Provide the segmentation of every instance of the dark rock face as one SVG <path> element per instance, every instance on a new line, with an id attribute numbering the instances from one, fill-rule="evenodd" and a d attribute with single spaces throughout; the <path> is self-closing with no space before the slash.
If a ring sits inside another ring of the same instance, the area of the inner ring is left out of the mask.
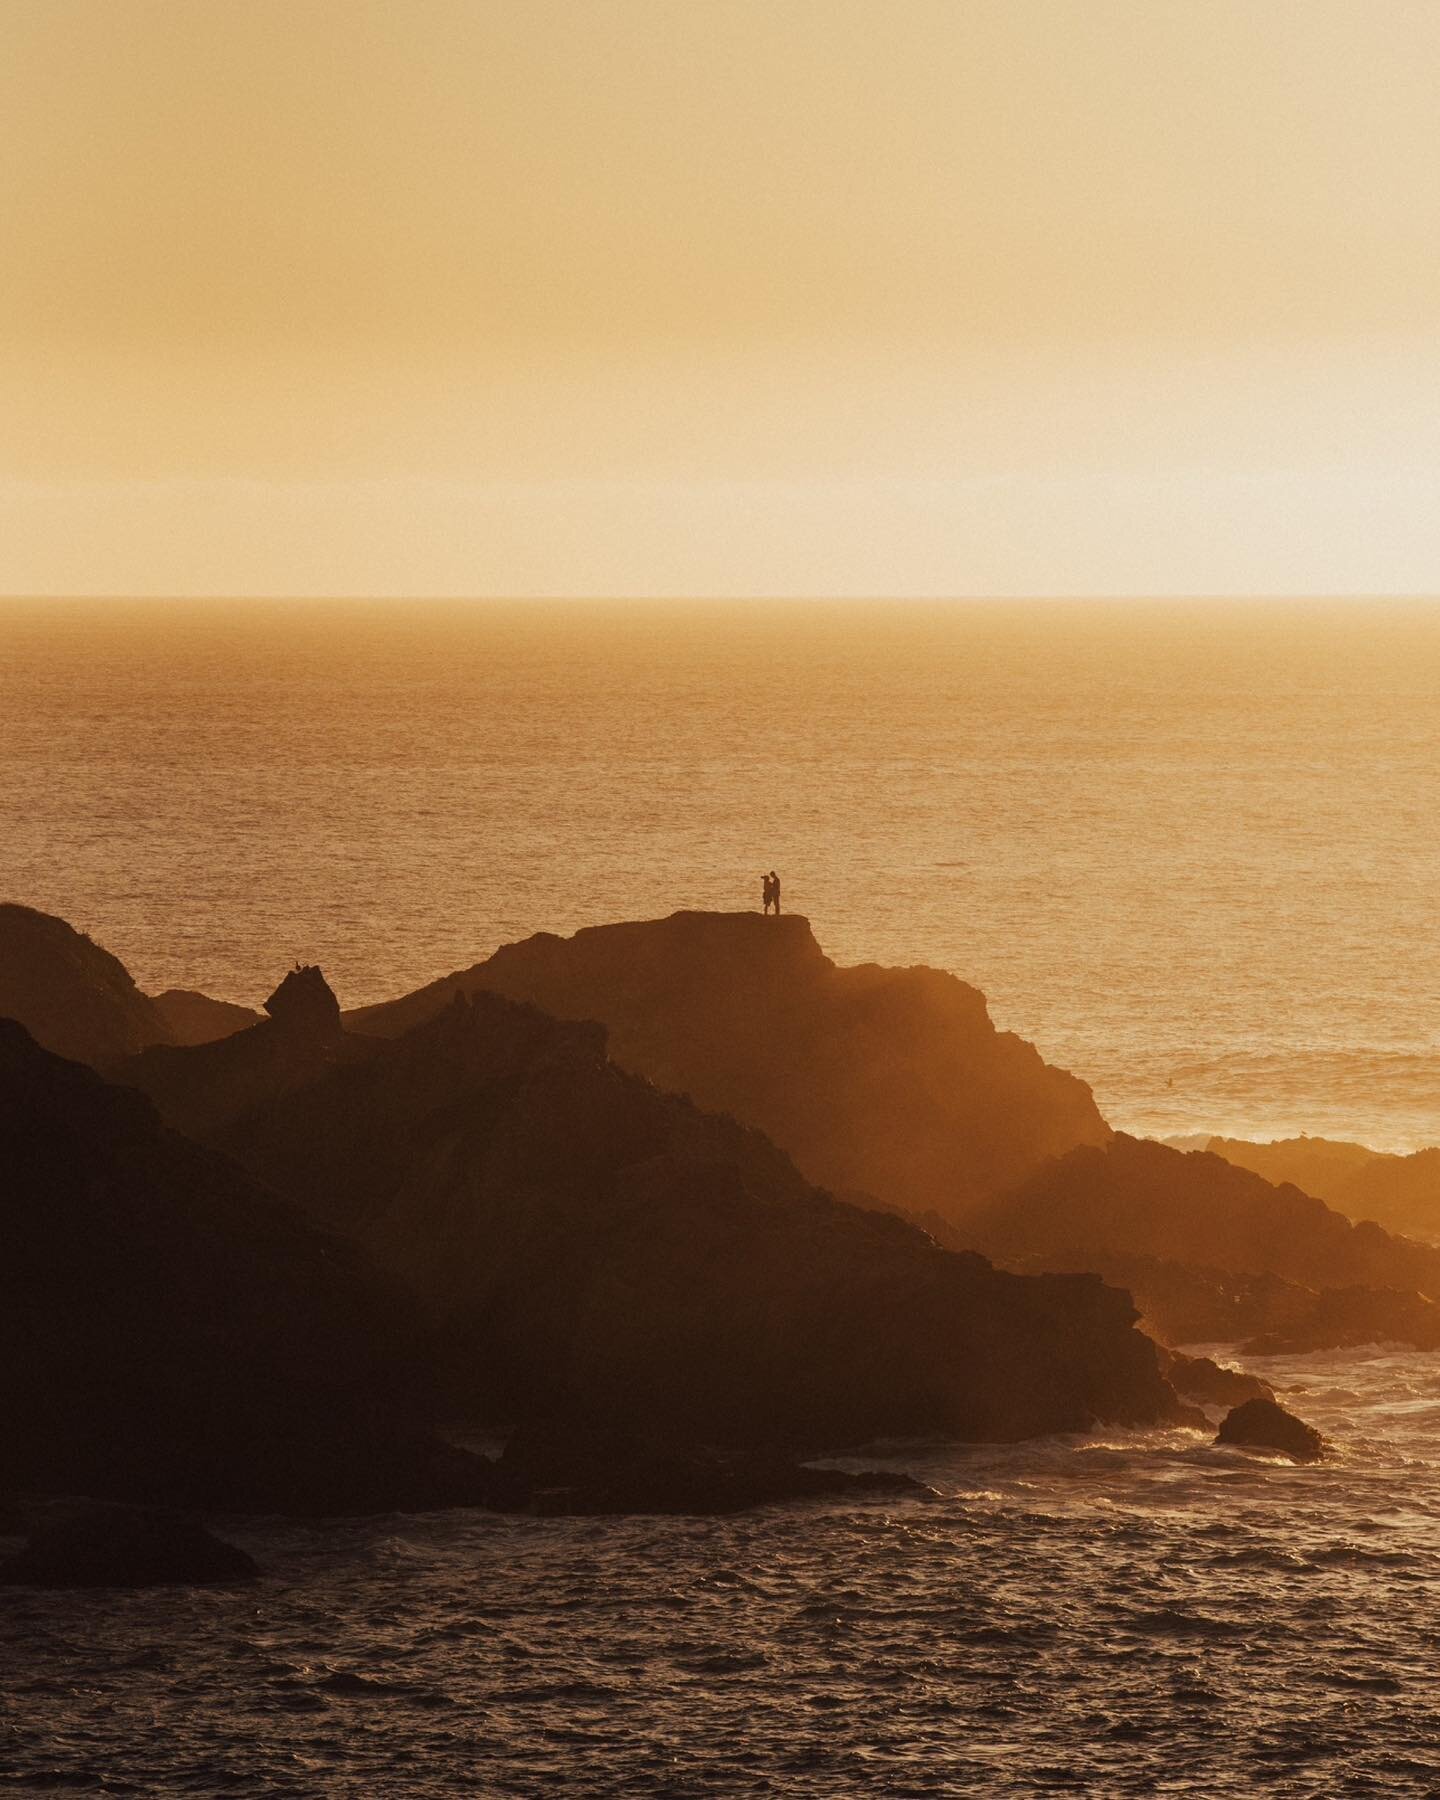
<path id="1" fill-rule="evenodd" d="M 1281 1451 L 1295 1460 L 1305 1462 L 1317 1460 L 1324 1454 L 1324 1441 L 1319 1433 L 1271 1399 L 1253 1398 L 1234 1408 L 1221 1423 L 1215 1443 Z"/>
<path id="2" fill-rule="evenodd" d="M 20 1026 L 0 1023 L 0 1486 L 200 1508 L 326 1512 L 456 1502 L 480 1466 L 427 1434 L 430 1391 L 415 1367 L 416 1332 L 398 1293 L 352 1247 L 315 1229 L 235 1165 L 163 1128 L 146 1099 L 42 1050 Z"/>
<path id="3" fill-rule="evenodd" d="M 0 904 L 0 1016 L 19 1020 L 40 1044 L 60 1055 L 96 1065 L 135 1053 L 146 1045 L 167 1042 L 172 1032 L 159 1008 L 139 990 L 120 961 L 60 919 L 18 904 Z"/>
<path id="4" fill-rule="evenodd" d="M 332 1040 L 338 1038 L 342 1030 L 339 1003 L 317 965 L 297 965 L 283 979 L 264 1004 L 265 1011 L 287 1035 Z"/>
<path id="5" fill-rule="evenodd" d="M 1185 1154 L 1162 1145 L 1119 1135 L 1104 1149 L 1081 1149 L 1059 1160 L 975 1217 L 967 1228 L 968 1241 L 1002 1261 L 1026 1268 L 1094 1268 L 1132 1288 L 1144 1316 L 1173 1341 L 1236 1336 L 1285 1324 L 1336 1345 L 1394 1336 L 1399 1325 L 1413 1342 L 1431 1344 L 1439 1321 L 1424 1296 L 1440 1294 L 1440 1251 L 1365 1224 L 1357 1225 L 1293 1186 L 1277 1187 L 1206 1152 Z"/>
<path id="6" fill-rule="evenodd" d="M 807 1177 L 840 1194 L 872 1195 L 897 1211 L 957 1218 L 980 1199 L 1014 1184 L 1049 1158 L 1081 1144 L 1101 1144 L 1110 1136 L 1085 1083 L 1045 1063 L 1029 1043 L 992 1027 L 982 994 L 947 974 L 925 968 L 837 967 L 822 953 L 803 917 L 679 912 L 668 919 L 591 928 L 564 939 L 544 933 L 505 948 L 483 963 L 400 1000 L 349 1015 L 352 1030 L 392 1035 L 432 1015 L 456 993 L 488 990 L 535 1004 L 557 1018 L 602 1021 L 613 1058 L 622 1067 L 762 1130 L 793 1158 Z"/>
<path id="7" fill-rule="evenodd" d="M 1162 1351 L 1161 1365 L 1179 1395 L 1203 1405 L 1233 1407 L 1250 1398 L 1274 1400 L 1273 1390 L 1267 1382 L 1247 1372 L 1216 1363 L 1212 1358 L 1186 1356 L 1177 1351 Z"/>
<path id="8" fill-rule="evenodd" d="M 1146 1422 L 1182 1414 L 1125 1297 L 1088 1275 L 1029 1279 L 996 1271 L 979 1255 L 948 1253 L 904 1220 L 851 1206 L 811 1187 L 765 1137 L 659 1090 L 606 1060 L 604 1034 L 481 991 L 395 1041 L 371 1040 L 367 1058 L 338 1065 L 232 1122 L 214 1140 L 329 1224 L 351 1232 L 418 1297 L 469 1409 L 497 1420 L 585 1419 L 672 1441 L 824 1448 L 927 1431 L 996 1440 L 1086 1427 L 1097 1418 Z"/>
<path id="9" fill-rule="evenodd" d="M 259 1023 L 261 1015 L 248 1007 L 214 999 L 202 993 L 180 989 L 169 989 L 152 997 L 153 1004 L 168 1028 L 171 1041 L 179 1045 L 195 1045 L 213 1042 Z"/>
<path id="10" fill-rule="evenodd" d="M 289 972 L 266 1003 L 269 1016 L 245 1028 L 199 1044 L 153 1046 L 137 1056 L 107 1065 L 102 1072 L 149 1095 L 167 1123 L 193 1137 L 205 1137 L 268 1100 L 291 1091 L 336 1061 L 368 1054 L 369 1046 L 363 1041 L 347 1039 L 341 1028 L 338 1002 L 319 968 L 311 966 Z"/>
<path id="11" fill-rule="evenodd" d="M 0 1584 L 63 1588 L 140 1587 L 159 1585 L 209 1585 L 257 1580 L 260 1571 L 249 1554 L 215 1537 L 197 1522 L 175 1513 L 130 1507 L 89 1505 L 41 1527 L 21 1552 L 0 1564 Z"/>
<path id="12" fill-rule="evenodd" d="M 728 1514 L 770 1504 L 829 1497 L 849 1499 L 929 1498 L 934 1491 L 905 1475 L 879 1471 L 851 1472 L 811 1467 L 765 1452 L 725 1453 L 702 1447 L 649 1442 L 622 1432 L 531 1427 L 508 1442 L 497 1469 L 497 1508 L 553 1515 L 656 1514 Z"/>

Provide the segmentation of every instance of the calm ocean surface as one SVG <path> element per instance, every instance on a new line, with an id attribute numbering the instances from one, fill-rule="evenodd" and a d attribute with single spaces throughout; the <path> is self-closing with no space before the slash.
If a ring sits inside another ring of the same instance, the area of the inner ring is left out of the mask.
<path id="1" fill-rule="evenodd" d="M 181 984 L 254 1004 L 296 957 L 321 962 L 347 1005 L 398 993 L 526 933 L 693 907 L 758 906 L 759 873 L 772 865 L 837 961 L 932 962 L 982 986 L 996 1018 L 1090 1081 L 1112 1123 L 1147 1132 L 1327 1133 L 1403 1149 L 1440 1138 L 1440 607 L 1415 603 L 676 604 L 0 603 L 0 892 L 64 915 L 118 954 L 148 989 Z"/>

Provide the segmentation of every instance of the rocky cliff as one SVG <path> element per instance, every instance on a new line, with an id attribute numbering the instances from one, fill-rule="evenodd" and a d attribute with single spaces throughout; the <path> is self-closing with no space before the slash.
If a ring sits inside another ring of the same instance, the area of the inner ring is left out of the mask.
<path id="1" fill-rule="evenodd" d="M 838 967 L 822 953 L 805 918 L 679 912 L 666 919 L 590 928 L 565 939 L 544 933 L 502 949 L 488 960 L 395 1002 L 359 1010 L 347 1019 L 355 1031 L 391 1035 L 432 1015 L 457 992 L 490 991 L 533 1003 L 558 1018 L 599 1020 L 607 1027 L 612 1057 L 622 1067 L 762 1130 L 791 1155 L 808 1178 L 838 1192 L 872 1195 L 888 1207 L 953 1219 L 1075 1145 L 1102 1144 L 1110 1134 L 1085 1083 L 1045 1063 L 1033 1046 L 991 1024 L 983 994 L 949 975 L 929 968 Z"/>
<path id="2" fill-rule="evenodd" d="M 142 993 L 119 960 L 63 920 L 25 906 L 0 903 L 0 1018 L 18 1019 L 40 1044 L 60 1055 L 96 1065 L 132 1054 L 148 1044 L 169 1042 L 172 1030 L 154 1002 Z"/>
<path id="3" fill-rule="evenodd" d="M 418 1297 L 473 1410 L 510 1420 L 565 1415 L 688 1440 L 832 1447 L 883 1435 L 941 1432 L 997 1440 L 1084 1426 L 1096 1418 L 1152 1421 L 1179 1416 L 1127 1299 L 1088 1275 L 1029 1279 L 996 1271 L 980 1256 L 950 1253 L 900 1218 L 856 1208 L 813 1187 L 765 1137 L 615 1065 L 599 1025 L 558 1022 L 530 1007 L 478 990 L 393 1041 L 372 1040 L 368 1058 L 339 1064 L 233 1122 L 216 1140 L 335 1226 L 349 1230 Z"/>
<path id="4" fill-rule="evenodd" d="M 316 1229 L 234 1164 L 164 1128 L 145 1099 L 41 1048 L 19 1024 L 0 1023 L 0 1485 L 199 1506 L 315 1511 L 354 1510 L 456 1502 L 474 1489 L 474 1466 L 425 1432 L 429 1384 L 416 1370 L 416 1324 L 396 1291 L 353 1247 Z"/>

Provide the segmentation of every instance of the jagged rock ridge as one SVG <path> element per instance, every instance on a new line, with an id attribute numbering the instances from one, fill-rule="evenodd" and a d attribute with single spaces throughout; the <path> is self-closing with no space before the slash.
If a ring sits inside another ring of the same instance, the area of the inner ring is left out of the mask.
<path id="1" fill-rule="evenodd" d="M 999 1272 L 978 1256 L 948 1253 L 900 1218 L 855 1207 L 813 1188 L 765 1137 L 656 1087 L 610 1062 L 600 1026 L 554 1020 L 531 1007 L 478 991 L 395 1040 L 369 1039 L 367 1055 L 339 1062 L 218 1129 L 213 1140 L 360 1241 L 418 1297 L 471 1406 L 519 1419 L 560 1415 L 688 1440 L 840 1446 L 874 1436 L 946 1431 L 968 1438 L 1008 1438 L 1085 1426 L 1097 1417 L 1138 1422 L 1183 1416 L 1125 1297 L 1088 1275 L 1030 1279 Z"/>
<path id="2" fill-rule="evenodd" d="M 532 1003 L 560 1019 L 598 1019 L 608 1028 L 611 1054 L 621 1066 L 763 1130 L 788 1152 L 808 1177 L 837 1192 L 869 1195 L 897 1211 L 954 1218 L 1075 1145 L 1104 1143 L 1110 1134 L 1085 1083 L 1045 1063 L 1033 1046 L 992 1026 L 982 994 L 953 976 L 928 968 L 838 967 L 823 954 L 804 917 L 678 912 L 667 919 L 593 927 L 566 938 L 541 933 L 401 1000 L 356 1011 L 347 1021 L 358 1032 L 393 1034 L 435 1013 L 457 992 L 492 991 Z"/>

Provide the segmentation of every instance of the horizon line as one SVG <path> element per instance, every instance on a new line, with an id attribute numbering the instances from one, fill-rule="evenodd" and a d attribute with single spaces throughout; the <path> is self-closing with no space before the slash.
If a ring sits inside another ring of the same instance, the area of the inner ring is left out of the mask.
<path id="1" fill-rule="evenodd" d="M 955 604 L 1084 604 L 1104 602 L 1155 604 L 1239 603 L 1244 604 L 1329 604 L 1351 602 L 1433 603 L 1440 599 L 1440 590 L 1430 591 L 1346 591 L 1319 593 L 1221 592 L 1155 593 L 1100 591 L 1078 593 L 966 594 L 875 593 L 871 594 L 749 594 L 549 593 L 543 594 L 471 593 L 256 593 L 132 592 L 44 593 L 0 592 L 0 602 L 69 602 L 336 603 L 587 605 L 850 604 L 950 605 Z"/>

